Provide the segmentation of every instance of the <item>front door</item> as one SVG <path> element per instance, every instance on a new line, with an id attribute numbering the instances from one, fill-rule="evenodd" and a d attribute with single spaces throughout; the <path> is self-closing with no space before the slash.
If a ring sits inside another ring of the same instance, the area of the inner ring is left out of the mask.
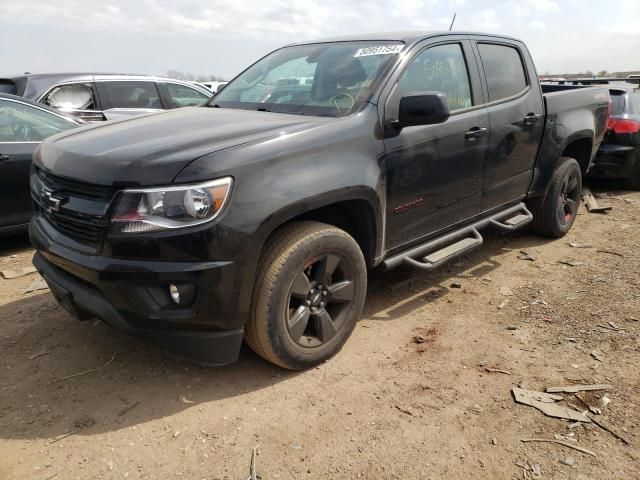
<path id="1" fill-rule="evenodd" d="M 408 64 L 390 95 L 386 105 L 385 115 L 387 122 L 397 117 L 400 98 L 412 93 L 439 91 L 446 93 L 451 113 L 450 118 L 442 124 L 405 127 L 395 134 L 387 134 L 385 139 L 388 179 L 387 212 L 387 249 L 393 249 L 469 219 L 481 212 L 482 175 L 489 144 L 490 128 L 487 108 L 473 106 L 483 104 L 475 61 L 468 42 L 463 41 L 431 45 L 418 52 Z"/>

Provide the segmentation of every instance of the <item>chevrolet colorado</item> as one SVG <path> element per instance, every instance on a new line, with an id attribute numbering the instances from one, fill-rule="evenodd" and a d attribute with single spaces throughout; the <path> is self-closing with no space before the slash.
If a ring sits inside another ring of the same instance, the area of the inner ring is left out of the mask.
<path id="1" fill-rule="evenodd" d="M 598 87 L 543 93 L 527 46 L 515 39 L 483 33 L 407 33 L 363 35 L 290 45 L 272 52 L 241 73 L 207 104 L 103 124 L 50 137 L 37 151 L 30 182 L 35 211 L 29 232 L 37 251 L 33 261 L 59 302 L 78 319 L 97 318 L 204 364 L 224 364 L 236 360 L 243 340 L 263 358 L 288 369 L 304 369 L 330 358 L 347 341 L 362 310 L 367 288 L 367 268 L 407 266 L 429 270 L 482 244 L 481 229 L 488 227 L 509 232 L 531 223 L 534 231 L 550 237 L 563 237 L 573 224 L 580 199 L 582 175 L 587 172 L 605 132 L 609 107 L 609 91 Z"/>

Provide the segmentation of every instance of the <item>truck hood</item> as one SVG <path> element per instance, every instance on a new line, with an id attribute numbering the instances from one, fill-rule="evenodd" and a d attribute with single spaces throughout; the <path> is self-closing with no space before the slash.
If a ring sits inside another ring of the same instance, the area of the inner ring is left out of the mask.
<path id="1" fill-rule="evenodd" d="M 243 110 L 202 107 L 189 107 L 151 115 L 142 116 L 81 128 L 50 137 L 41 146 L 34 160 L 38 167 L 54 175 L 94 184 L 114 186 L 143 186 L 169 184 L 185 166 L 198 157 L 243 144 L 272 138 L 276 136 L 313 127 L 328 122 L 334 119 Z"/>

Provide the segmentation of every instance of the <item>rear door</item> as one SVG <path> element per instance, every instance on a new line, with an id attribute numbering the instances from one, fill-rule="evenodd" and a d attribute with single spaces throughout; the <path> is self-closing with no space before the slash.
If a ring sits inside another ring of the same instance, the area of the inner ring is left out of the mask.
<path id="1" fill-rule="evenodd" d="M 482 210 L 487 211 L 523 198 L 527 191 L 532 178 L 533 168 L 542 137 L 544 125 L 544 107 L 542 93 L 530 57 L 523 44 L 519 43 L 502 42 L 491 37 L 472 37 L 475 52 L 478 58 L 488 96 L 488 109 L 491 127 L 490 147 L 483 178 Z"/>
<path id="2" fill-rule="evenodd" d="M 107 120 L 121 117 L 161 111 L 164 109 L 158 89 L 155 82 L 151 81 L 135 80 L 98 80 L 96 83 L 100 100 L 103 106 L 105 116 Z"/>
<path id="3" fill-rule="evenodd" d="M 96 91 L 96 85 L 92 82 L 73 82 L 54 86 L 41 98 L 40 102 L 51 107 L 62 111 L 89 122 L 102 121 L 105 119 L 103 115 Z"/>
<path id="4" fill-rule="evenodd" d="M 387 194 L 387 247 L 393 249 L 469 219 L 480 213 L 482 173 L 489 145 L 490 123 L 479 79 L 479 74 L 473 53 L 466 37 L 447 37 L 446 41 L 431 39 L 421 46 L 414 49 L 406 66 L 393 85 L 385 105 L 385 125 L 397 118 L 399 102 L 402 97 L 412 93 L 440 91 L 446 94 L 451 112 L 450 118 L 442 124 L 406 127 L 385 135 L 388 179 Z"/>
<path id="5" fill-rule="evenodd" d="M 29 187 L 29 177 L 32 158 L 34 153 L 40 142 L 49 136 L 77 126 L 73 122 L 45 110 L 17 101 L 0 98 L 0 230 L 27 224 L 31 216 L 31 203 Z"/>

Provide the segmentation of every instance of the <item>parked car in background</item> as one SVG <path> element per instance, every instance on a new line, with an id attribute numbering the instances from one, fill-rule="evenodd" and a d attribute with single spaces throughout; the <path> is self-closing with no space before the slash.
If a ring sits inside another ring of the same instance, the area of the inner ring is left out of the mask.
<path id="1" fill-rule="evenodd" d="M 228 82 L 220 81 L 213 81 L 209 82 L 202 82 L 201 84 L 203 85 L 214 93 L 214 94 L 218 92 L 227 85 Z"/>
<path id="2" fill-rule="evenodd" d="M 620 179 L 626 188 L 635 189 L 640 189 L 640 89 L 638 85 L 616 86 L 609 89 L 612 102 L 612 109 L 604 141 L 600 148 L 589 176 L 603 178 Z"/>
<path id="3" fill-rule="evenodd" d="M 357 323 L 367 292 L 367 268 L 408 266 L 428 271 L 483 245 L 481 230 L 489 227 L 507 232 L 531 225 L 536 233 L 555 238 L 564 236 L 574 223 L 580 200 L 582 180 L 604 136 L 610 103 L 607 87 L 569 88 L 548 93 L 538 82 L 533 61 L 525 44 L 509 37 L 456 32 L 430 33 L 409 32 L 369 34 L 291 45 L 270 53 L 238 76 L 206 105 L 95 126 L 78 134 L 61 134 L 44 143 L 35 157 L 31 188 L 36 208 L 29 232 L 37 252 L 33 260 L 59 302 L 80 320 L 94 317 L 206 364 L 223 364 L 236 360 L 243 338 L 263 358 L 289 369 L 306 369 L 332 356 L 342 347 Z"/>
<path id="4" fill-rule="evenodd" d="M 202 86 L 188 82 L 160 77 L 111 74 L 62 74 L 29 74 L 0 78 L 0 92 L 17 95 L 63 111 L 88 121 L 100 121 L 188 106 L 203 104 L 212 96 L 212 92 Z"/>
<path id="5" fill-rule="evenodd" d="M 33 155 L 42 140 L 54 134 L 76 127 L 86 122 L 79 119 L 62 115 L 58 112 L 31 101 L 11 95 L 0 93 L 0 236 L 26 231 L 32 210 L 29 188 L 29 174 Z"/>

